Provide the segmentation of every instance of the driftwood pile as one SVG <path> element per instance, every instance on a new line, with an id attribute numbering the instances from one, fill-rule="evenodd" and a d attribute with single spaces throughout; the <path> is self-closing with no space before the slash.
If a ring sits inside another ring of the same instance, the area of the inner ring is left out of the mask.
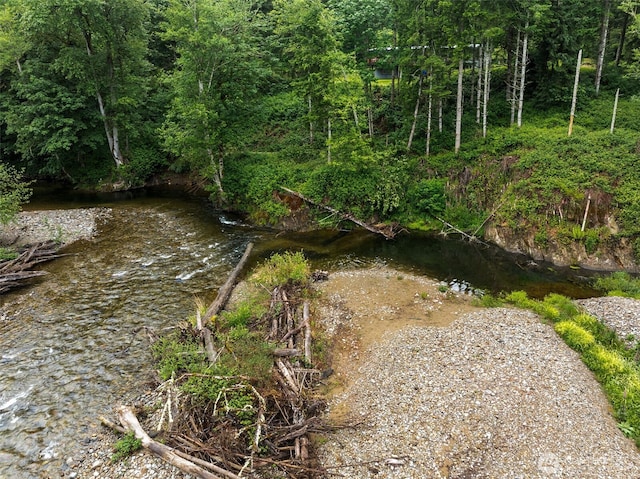
<path id="1" fill-rule="evenodd" d="M 30 279 L 41 276 L 48 274 L 44 271 L 37 271 L 32 269 L 38 264 L 52 260 L 61 256 L 57 252 L 59 248 L 59 244 L 53 241 L 48 241 L 34 244 L 26 247 L 15 259 L 0 262 L 0 295 L 12 289 L 23 285 Z"/>
<path id="2" fill-rule="evenodd" d="M 225 410 L 226 393 L 220 395 L 216 400 L 205 403 L 195 401 L 177 387 L 183 378 L 171 379 L 162 385 L 165 395 L 165 406 L 157 429 L 162 429 L 162 444 L 153 440 L 140 425 L 133 409 L 123 406 L 118 409 L 120 427 L 105 419 L 103 423 L 122 432 L 133 431 L 149 451 L 186 472 L 202 478 L 278 477 L 311 478 L 325 477 L 325 473 L 315 464 L 310 435 L 327 429 L 320 418 L 325 408 L 324 400 L 314 393 L 313 388 L 327 373 L 313 367 L 311 322 L 308 302 L 303 302 L 295 286 L 276 287 L 271 293 L 270 310 L 261 322 L 264 338 L 274 345 L 272 376 L 259 380 L 241 377 L 219 377 L 219 381 L 231 381 L 226 392 L 241 390 L 253 398 L 254 415 L 251 424 L 241 423 L 231 414 L 220 414 Z M 243 258 L 220 291 L 217 298 L 190 333 L 199 336 L 209 361 L 216 361 L 219 353 L 211 343 L 211 333 L 203 319 L 216 315 L 226 302 L 236 278 L 251 250 L 250 244 Z"/>

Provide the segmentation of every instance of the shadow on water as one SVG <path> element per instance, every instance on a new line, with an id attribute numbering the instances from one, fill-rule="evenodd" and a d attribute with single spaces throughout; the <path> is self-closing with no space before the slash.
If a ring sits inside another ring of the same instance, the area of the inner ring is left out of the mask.
<path id="1" fill-rule="evenodd" d="M 470 289 L 480 289 L 484 291 L 494 293 L 524 290 L 532 297 L 541 298 L 547 294 L 553 292 L 576 298 L 590 297 L 599 294 L 589 286 L 590 279 L 595 273 L 591 271 L 555 267 L 550 264 L 534 262 L 522 255 L 510 254 L 498 248 L 481 244 L 420 233 L 405 234 L 391 241 L 364 231 L 340 232 L 326 230 L 282 235 L 261 245 L 265 257 L 271 251 L 283 251 L 287 249 L 303 250 L 315 267 L 329 270 L 342 268 L 383 264 L 407 271 L 432 277 L 453 285 L 468 284 Z"/>
<path id="2" fill-rule="evenodd" d="M 391 242 L 366 232 L 319 231 L 281 234 L 244 225 L 236 218 L 214 212 L 204 198 L 193 198 L 171 190 L 142 190 L 119 195 L 89 195 L 49 192 L 33 199 L 29 209 L 41 209 L 110 206 L 114 213 L 93 241 L 76 243 L 65 251 L 73 254 L 42 266 L 49 274 L 44 281 L 0 299 L 0 478 L 56 477 L 69 471 L 65 459 L 79 449 L 91 447 L 91 434 L 98 428 L 96 418 L 149 384 L 152 368 L 146 329 L 158 331 L 176 324 L 193 312 L 195 296 L 209 303 L 241 255 L 250 240 L 256 244 L 252 261 L 254 265 L 276 251 L 303 250 L 314 268 L 330 270 L 385 265 L 409 272 L 430 276 L 455 285 L 492 291 L 524 289 L 537 298 L 552 291 L 579 298 L 593 294 L 577 272 L 529 265 L 525 258 L 506 254 L 498 249 L 418 234 L 404 235 Z"/>

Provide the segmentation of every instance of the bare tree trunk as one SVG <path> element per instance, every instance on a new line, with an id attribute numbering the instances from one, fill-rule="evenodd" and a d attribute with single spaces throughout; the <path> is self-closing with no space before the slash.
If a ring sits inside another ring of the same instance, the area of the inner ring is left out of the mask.
<path id="1" fill-rule="evenodd" d="M 455 151 L 456 155 L 459 152 L 461 144 L 462 114 L 463 116 L 463 85 L 464 63 L 464 59 L 462 55 L 459 60 L 458 71 L 457 96 L 456 113 L 455 138 Z"/>
<path id="2" fill-rule="evenodd" d="M 407 147 L 407 151 L 410 151 L 416 127 L 419 111 L 419 107 L 422 94 L 423 76 L 421 71 L 420 74 L 418 89 L 418 93 L 414 110 L 413 121 L 408 141 Z"/>
<path id="3" fill-rule="evenodd" d="M 513 125 L 515 122 L 515 114 L 516 110 L 518 86 L 518 82 L 520 75 L 519 68 L 520 52 L 521 32 L 519 28 L 518 30 L 514 60 L 514 66 L 513 71 L 512 80 L 511 84 L 507 86 L 508 97 L 507 99 L 511 105 L 511 110 L 510 125 Z"/>
<path id="4" fill-rule="evenodd" d="M 520 80 L 519 95 L 518 103 L 517 126 L 520 128 L 522 125 L 522 111 L 523 107 L 526 75 L 527 59 L 528 49 L 527 51 L 528 43 L 528 31 L 529 23 L 528 18 L 525 26 L 525 30 L 523 40 L 522 51 Z"/>
<path id="5" fill-rule="evenodd" d="M 487 41 L 484 54 L 484 90 L 483 94 L 484 98 L 482 117 L 483 138 L 486 138 L 487 130 L 487 115 L 490 91 L 490 78 L 491 56 L 491 46 L 489 41 Z"/>
<path id="6" fill-rule="evenodd" d="M 368 124 L 368 129 L 370 138 L 373 138 L 374 134 L 373 114 L 371 106 L 367 108 Z"/>
<path id="7" fill-rule="evenodd" d="M 620 89 L 618 88 L 616 92 L 612 116 L 611 124 L 610 129 L 610 133 L 613 134 L 614 130 L 617 111 L 619 96 Z"/>
<path id="8" fill-rule="evenodd" d="M 481 117 L 481 109 L 483 89 L 482 80 L 483 82 L 483 74 L 484 56 L 486 53 L 481 45 L 479 55 L 479 64 L 477 81 L 476 102 L 476 123 L 480 125 Z M 475 62 L 475 53 L 474 55 L 474 64 Z"/>
<path id="9" fill-rule="evenodd" d="M 443 129 L 443 99 L 439 97 L 438 104 L 438 129 L 439 133 L 442 133 Z"/>
<path id="10" fill-rule="evenodd" d="M 429 85 L 428 106 L 427 118 L 426 141 L 425 153 L 426 157 L 429 157 L 430 153 L 431 129 L 432 117 L 432 111 L 433 89 L 433 81 L 430 75 Z"/>
<path id="11" fill-rule="evenodd" d="M 620 39 L 616 51 L 615 62 L 616 66 L 619 66 L 624 46 L 627 28 L 628 26 L 629 15 L 624 13 L 622 28 L 621 26 Z"/>
<path id="12" fill-rule="evenodd" d="M 579 84 L 580 69 L 581 65 L 582 55 L 582 49 L 579 49 L 578 56 L 576 66 L 576 73 L 575 75 L 573 92 L 569 126 L 568 132 L 568 136 L 572 135 L 575 113 L 576 106 L 577 100 L 577 92 Z"/>
<path id="13" fill-rule="evenodd" d="M 598 95 L 602 76 L 605 55 L 606 45 L 609 28 L 610 9 L 611 5 L 610 0 L 604 0 L 604 10 L 600 34 L 600 40 L 596 67 L 595 86 L 596 95 Z"/>

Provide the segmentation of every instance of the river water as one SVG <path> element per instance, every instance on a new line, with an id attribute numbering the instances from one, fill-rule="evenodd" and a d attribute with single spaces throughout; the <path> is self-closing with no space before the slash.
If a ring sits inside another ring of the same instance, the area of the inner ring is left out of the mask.
<path id="1" fill-rule="evenodd" d="M 58 477 L 66 470 L 65 460 L 80 449 L 91 446 L 89 438 L 98 426 L 97 416 L 107 413 L 112 406 L 152 385 L 152 369 L 147 330 L 160 333 L 193 313 L 196 296 L 209 303 L 251 240 L 256 244 L 251 262 L 255 264 L 275 251 L 290 249 L 303 250 L 315 268 L 332 269 L 383 264 L 447 281 L 453 289 L 472 290 L 477 288 L 493 291 L 524 289 L 537 298 L 551 291 L 583 298 L 594 293 L 581 282 L 580 271 L 554 271 L 543 265 L 531 268 L 524 258 L 508 255 L 496 249 L 432 237 L 408 235 L 390 242 L 369 233 L 327 231 L 281 235 L 273 231 L 249 227 L 236 220 L 213 211 L 204 199 L 172 195 L 133 195 L 68 199 L 63 204 L 49 198 L 37 199 L 32 208 L 56 207 L 105 206 L 113 208 L 113 215 L 92 242 L 78 242 L 64 251 L 71 254 L 41 267 L 51 273 L 38 283 L 0 298 L 0 479 Z"/>

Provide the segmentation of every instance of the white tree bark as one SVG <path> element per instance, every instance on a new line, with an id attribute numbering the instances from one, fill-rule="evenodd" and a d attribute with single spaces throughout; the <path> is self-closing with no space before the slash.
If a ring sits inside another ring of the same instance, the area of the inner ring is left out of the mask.
<path id="1" fill-rule="evenodd" d="M 432 118 L 433 82 L 430 76 L 429 85 L 429 89 L 427 113 L 427 120 L 426 139 L 425 156 L 429 158 L 430 152 L 431 128 Z"/>
<path id="2" fill-rule="evenodd" d="M 418 92 L 414 112 L 412 125 L 408 141 L 407 147 L 407 151 L 410 151 L 416 127 L 419 111 L 419 107 L 422 94 L 423 76 L 421 71 L 420 75 L 418 87 Z"/>
<path id="3" fill-rule="evenodd" d="M 514 61 L 513 76 L 511 85 L 508 85 L 507 92 L 508 92 L 507 97 L 508 96 L 507 100 L 510 102 L 511 108 L 510 125 L 513 125 L 515 122 L 515 116 L 517 100 L 518 85 L 519 75 L 520 75 L 519 68 L 520 52 L 521 32 L 519 28 L 518 31 Z"/>
<path id="4" fill-rule="evenodd" d="M 482 99 L 483 91 L 483 76 L 484 56 L 486 53 L 481 45 L 479 55 L 479 62 L 477 82 L 476 95 L 476 123 L 480 124 L 481 120 Z M 474 56 L 474 62 L 475 60 L 475 54 Z"/>
<path id="5" fill-rule="evenodd" d="M 482 120 L 483 138 L 486 138 L 487 130 L 487 119 L 488 107 L 490 91 L 490 80 L 491 54 L 491 46 L 488 40 L 484 52 L 484 87 L 483 96 L 484 98 L 482 116 Z"/>
<path id="6" fill-rule="evenodd" d="M 610 133 L 613 134 L 614 130 L 617 111 L 619 95 L 620 89 L 618 88 L 616 92 L 613 109 L 611 124 L 610 129 Z"/>
<path id="7" fill-rule="evenodd" d="M 580 69 L 581 65 L 583 49 L 579 49 L 578 56 L 576 66 L 576 70 L 574 82 L 571 110 L 570 115 L 570 119 L 568 132 L 568 136 L 572 135 L 575 113 L 576 106 L 577 100 L 577 92 L 579 84 Z"/>
<path id="8" fill-rule="evenodd" d="M 526 72 L 528 48 L 528 32 L 529 22 L 528 19 L 525 25 L 525 30 L 523 39 L 521 63 L 520 83 L 519 92 L 518 102 L 517 125 L 520 128 L 522 125 L 522 112 L 524 100 L 524 94 L 526 82 Z"/>
<path id="9" fill-rule="evenodd" d="M 596 67 L 595 86 L 596 95 L 598 95 L 602 76 L 607 39 L 609 28 L 609 23 L 611 3 L 610 0 L 604 0 L 604 10 L 600 34 L 600 40 Z"/>
<path id="10" fill-rule="evenodd" d="M 455 151 L 456 155 L 459 152 L 461 144 L 462 114 L 463 116 L 463 84 L 464 62 L 464 58 L 461 56 L 459 60 L 458 71 L 457 96 L 456 113 L 455 138 Z"/>

